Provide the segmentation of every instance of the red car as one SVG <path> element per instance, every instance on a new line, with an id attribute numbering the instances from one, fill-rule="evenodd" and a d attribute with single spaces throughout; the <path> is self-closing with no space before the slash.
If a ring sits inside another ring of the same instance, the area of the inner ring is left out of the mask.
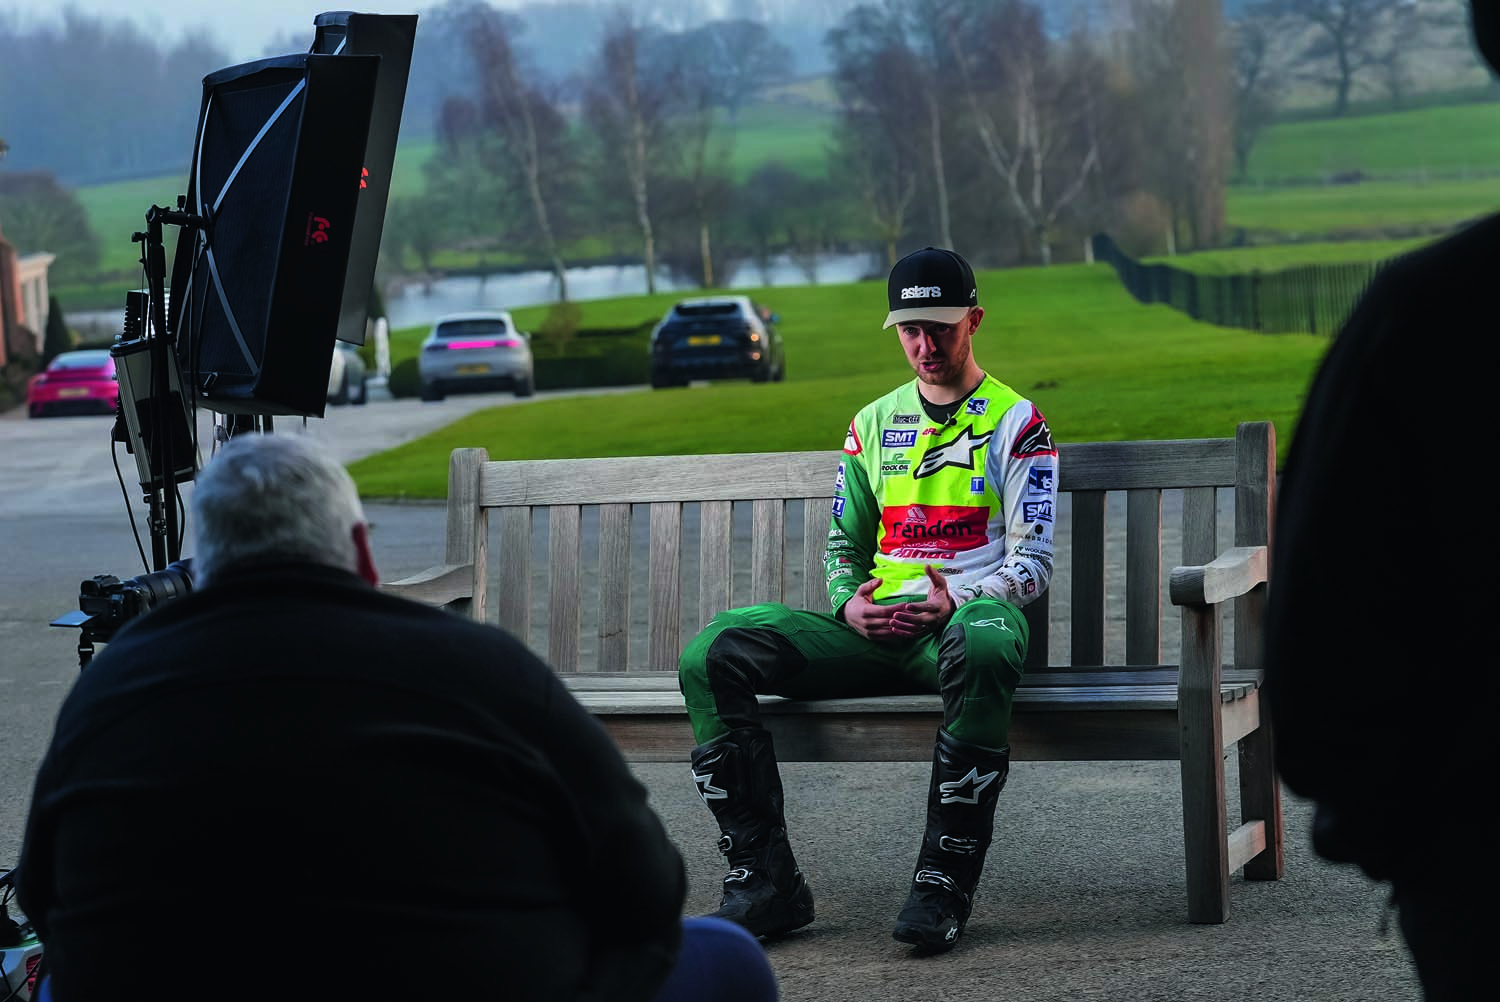
<path id="1" fill-rule="evenodd" d="M 60 354 L 40 373 L 31 378 L 27 386 L 28 416 L 35 418 L 50 414 L 115 413 L 119 391 L 114 359 L 108 350 L 80 350 Z"/>

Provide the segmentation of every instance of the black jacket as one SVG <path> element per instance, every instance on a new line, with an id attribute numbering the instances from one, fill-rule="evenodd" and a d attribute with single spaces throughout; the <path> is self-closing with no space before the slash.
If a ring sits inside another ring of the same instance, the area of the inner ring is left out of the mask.
<path id="1" fill-rule="evenodd" d="M 1500 217 L 1492 217 L 1398 260 L 1380 273 L 1331 347 L 1309 391 L 1285 468 L 1276 509 L 1266 660 L 1279 768 L 1291 789 L 1321 804 L 1316 847 L 1331 858 L 1359 862 L 1378 878 L 1424 869 L 1468 866 L 1481 845 L 1494 783 L 1486 737 L 1493 677 L 1493 572 L 1495 413 L 1494 343 L 1500 330 Z"/>
<path id="2" fill-rule="evenodd" d="M 299 565 L 230 574 L 129 624 L 80 676 L 64 705 L 36 784 L 20 865 L 19 898 L 43 939 L 57 1001 L 105 998 L 147 982 L 159 998 L 383 997 L 562 999 L 650 997 L 677 950 L 685 882 L 681 860 L 613 743 L 545 665 L 504 632 L 384 594 L 340 570 Z"/>

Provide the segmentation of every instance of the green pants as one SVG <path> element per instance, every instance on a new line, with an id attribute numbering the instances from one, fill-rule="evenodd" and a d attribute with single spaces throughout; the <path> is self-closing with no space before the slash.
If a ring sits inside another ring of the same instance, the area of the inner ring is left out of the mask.
<path id="1" fill-rule="evenodd" d="M 1006 748 L 1013 695 L 1021 679 L 1030 630 L 1018 607 L 998 600 L 977 599 L 960 606 L 941 632 L 891 644 L 869 640 L 830 614 L 793 609 L 775 602 L 720 612 L 687 647 L 680 658 L 680 684 L 697 743 L 702 744 L 738 727 L 759 726 L 757 693 L 805 699 L 940 692 L 944 709 L 944 728 L 955 738 L 988 748 Z"/>

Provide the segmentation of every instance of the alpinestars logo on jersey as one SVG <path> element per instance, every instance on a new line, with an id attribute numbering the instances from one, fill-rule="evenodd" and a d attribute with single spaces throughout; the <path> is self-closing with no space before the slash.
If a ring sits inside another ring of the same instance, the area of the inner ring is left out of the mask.
<path id="1" fill-rule="evenodd" d="M 972 433 L 972 426 L 966 426 L 953 441 L 931 448 L 922 458 L 916 470 L 912 475 L 917 479 L 931 476 L 948 467 L 953 467 L 974 470 L 974 454 L 989 442 L 993 432 L 988 432 L 976 438 Z"/>
<path id="2" fill-rule="evenodd" d="M 1011 454 L 1014 458 L 1023 459 L 1041 456 L 1056 456 L 1056 448 L 1045 420 L 1033 404 L 1031 416 L 1027 424 L 1017 436 L 1012 446 Z"/>

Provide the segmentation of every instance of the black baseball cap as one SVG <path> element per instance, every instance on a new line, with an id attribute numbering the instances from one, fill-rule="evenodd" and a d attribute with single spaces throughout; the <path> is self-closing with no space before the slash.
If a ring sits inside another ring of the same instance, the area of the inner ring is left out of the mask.
<path id="1" fill-rule="evenodd" d="M 952 324 L 962 321 L 970 309 L 978 305 L 977 288 L 972 269 L 962 256 L 953 251 L 929 246 L 904 257 L 892 268 L 888 281 L 888 303 L 890 311 L 883 326 L 887 328 L 900 323 L 916 320 L 930 320 Z"/>

